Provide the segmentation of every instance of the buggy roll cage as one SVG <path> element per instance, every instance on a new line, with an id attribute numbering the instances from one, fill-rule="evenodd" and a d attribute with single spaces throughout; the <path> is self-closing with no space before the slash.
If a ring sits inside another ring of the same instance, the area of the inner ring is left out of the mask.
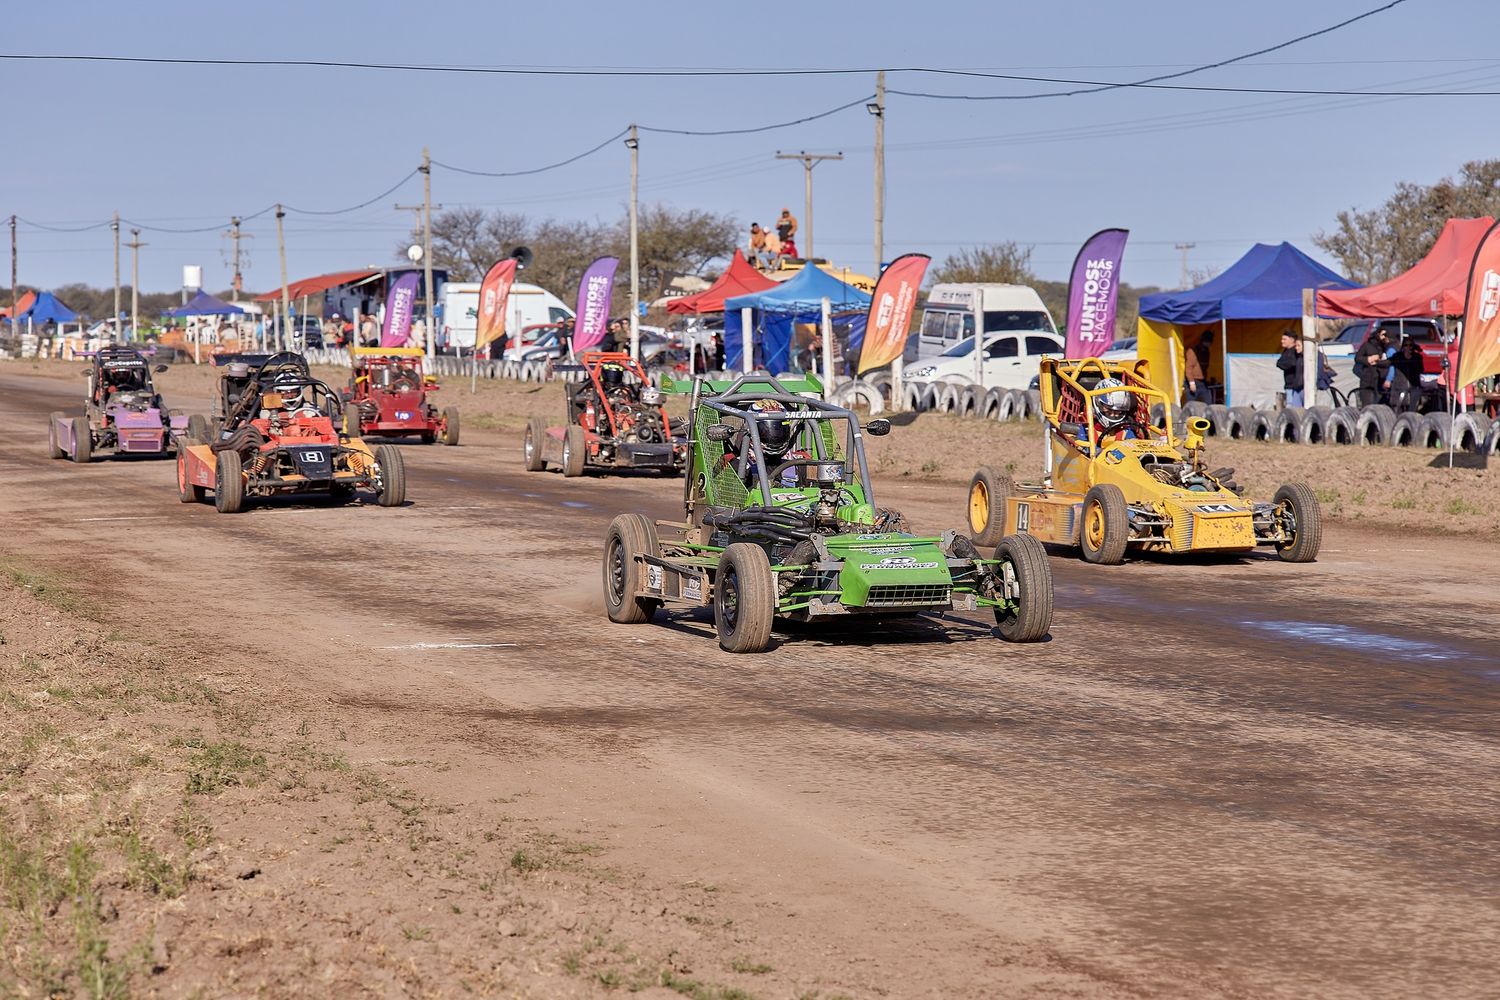
<path id="1" fill-rule="evenodd" d="M 865 504 L 874 505 L 873 492 L 863 448 L 863 435 L 857 414 L 846 408 L 788 390 L 781 380 L 768 374 L 739 375 L 723 392 L 703 393 L 705 379 L 695 378 L 692 383 L 688 443 L 690 455 L 698 456 L 700 407 L 706 407 L 710 412 L 739 419 L 751 444 L 751 452 L 763 503 L 771 505 L 773 494 L 757 423 L 768 415 L 749 408 L 749 404 L 771 400 L 779 402 L 788 409 L 769 418 L 811 425 L 821 421 L 848 420 L 848 428 L 844 457 L 828 455 L 830 443 L 819 433 L 806 433 L 807 427 L 794 427 L 793 444 L 801 439 L 804 449 L 814 454 L 814 460 L 837 461 L 843 466 L 843 482 L 852 483 L 856 466 Z M 691 507 L 694 476 L 685 476 L 685 500 Z M 805 377 L 798 380 L 813 391 L 820 389 L 815 380 Z"/>
<path id="2" fill-rule="evenodd" d="M 1130 421 L 1144 428 L 1154 428 L 1150 414 L 1152 403 L 1161 402 L 1170 414 L 1172 403 L 1164 393 L 1149 382 L 1149 362 L 1141 360 L 1131 363 L 1109 362 L 1096 357 L 1075 360 L 1046 358 L 1041 361 L 1039 383 L 1042 393 L 1043 414 L 1056 414 L 1052 432 L 1067 437 L 1063 425 L 1070 424 L 1077 427 L 1076 442 L 1087 444 L 1090 452 L 1097 452 L 1099 446 L 1094 410 L 1097 398 L 1118 389 L 1097 389 L 1098 382 L 1109 377 L 1119 378 L 1135 403 Z M 1168 419 L 1161 433 L 1169 445 L 1175 447 L 1177 440 L 1172 428 L 1172 421 Z"/>
<path id="3" fill-rule="evenodd" d="M 249 422 L 249 415 L 258 409 L 262 397 L 267 393 L 296 389 L 299 395 L 303 389 L 312 389 L 313 403 L 322 414 L 332 418 L 342 414 L 343 403 L 338 394 L 325 383 L 311 375 L 306 358 L 294 351 L 268 355 L 234 355 L 235 359 L 248 363 L 253 359 L 259 359 L 254 371 L 238 386 L 241 392 L 231 407 L 230 390 L 243 380 L 231 378 L 227 373 L 220 381 L 225 412 L 223 431 L 232 431 Z"/>

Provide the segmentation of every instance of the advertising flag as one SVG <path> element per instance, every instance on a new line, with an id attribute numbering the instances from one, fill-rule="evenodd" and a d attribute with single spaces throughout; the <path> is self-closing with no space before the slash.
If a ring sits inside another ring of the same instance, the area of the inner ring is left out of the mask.
<path id="1" fill-rule="evenodd" d="M 1066 324 L 1066 358 L 1098 357 L 1113 343 L 1118 300 L 1119 272 L 1129 231 L 1115 228 L 1099 231 L 1085 243 L 1076 257 L 1070 280 Z"/>
<path id="2" fill-rule="evenodd" d="M 509 295 L 516 276 L 518 263 L 514 257 L 507 257 L 494 264 L 485 275 L 480 290 L 474 350 L 476 356 L 487 345 L 501 338 L 505 332 L 506 312 Z"/>
<path id="3" fill-rule="evenodd" d="M 421 275 L 414 270 L 400 276 L 390 287 L 387 298 L 380 342 L 381 347 L 397 347 L 406 345 L 411 332 L 415 300 Z"/>
<path id="4" fill-rule="evenodd" d="M 576 326 L 573 338 L 574 353 L 593 348 L 602 341 L 606 332 L 612 300 L 613 281 L 619 261 L 615 256 L 599 257 L 588 267 L 580 283 L 576 311 Z"/>
<path id="5" fill-rule="evenodd" d="M 904 353 L 917 294 L 930 260 L 928 255 L 913 252 L 896 258 L 882 272 L 872 295 L 859 359 L 858 374 L 881 368 L 901 358 Z"/>
<path id="6" fill-rule="evenodd" d="M 1461 389 L 1488 375 L 1500 373 L 1500 223 L 1495 223 L 1478 243 L 1468 281 L 1463 325 L 1458 353 L 1456 384 Z"/>

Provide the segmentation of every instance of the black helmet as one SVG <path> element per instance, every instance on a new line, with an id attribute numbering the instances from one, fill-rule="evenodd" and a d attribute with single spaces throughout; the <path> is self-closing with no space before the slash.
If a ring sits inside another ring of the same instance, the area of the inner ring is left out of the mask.
<path id="1" fill-rule="evenodd" d="M 792 440 L 792 422 L 775 414 L 783 414 L 786 410 L 778 400 L 764 400 L 752 404 L 751 408 L 760 414 L 756 419 L 757 430 L 760 441 L 765 451 L 775 455 L 780 455 L 786 451 Z"/>
<path id="2" fill-rule="evenodd" d="M 621 387 L 624 383 L 624 371 L 619 365 L 606 365 L 601 367 L 600 378 L 601 382 L 606 389 L 613 389 Z"/>

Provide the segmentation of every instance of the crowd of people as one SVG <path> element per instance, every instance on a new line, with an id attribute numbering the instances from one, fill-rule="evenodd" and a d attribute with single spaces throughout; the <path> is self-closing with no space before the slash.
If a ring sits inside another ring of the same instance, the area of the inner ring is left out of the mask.
<path id="1" fill-rule="evenodd" d="M 748 260 L 761 271 L 776 270 L 783 258 L 796 258 L 801 257 L 795 242 L 799 224 L 788 208 L 784 207 L 773 229 L 763 228 L 758 222 L 751 225 Z"/>

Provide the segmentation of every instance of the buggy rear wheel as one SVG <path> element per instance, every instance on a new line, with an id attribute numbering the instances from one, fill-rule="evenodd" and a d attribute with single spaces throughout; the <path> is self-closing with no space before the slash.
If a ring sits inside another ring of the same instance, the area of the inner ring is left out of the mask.
<path id="1" fill-rule="evenodd" d="M 446 446 L 458 446 L 460 435 L 460 421 L 459 412 L 456 407 L 448 407 L 443 411 L 444 419 L 444 428 L 442 434 L 442 443 Z"/>
<path id="2" fill-rule="evenodd" d="M 65 457 L 65 453 L 58 443 L 57 438 L 57 424 L 66 417 L 60 412 L 54 412 L 49 415 L 48 437 L 47 446 L 47 454 L 50 459 L 59 459 Z"/>
<path id="3" fill-rule="evenodd" d="M 988 466 L 978 468 L 971 481 L 968 498 L 968 521 L 971 535 L 976 543 L 987 547 L 996 545 L 1002 537 L 1005 519 L 1005 499 L 1013 492 L 1013 483 L 1010 477 Z"/>
<path id="4" fill-rule="evenodd" d="M 227 450 L 217 453 L 215 475 L 215 494 L 214 498 L 216 510 L 221 513 L 236 513 L 242 511 L 244 495 L 244 482 L 241 456 L 236 451 Z"/>
<path id="5" fill-rule="evenodd" d="M 194 484 L 189 481 L 187 473 L 186 452 L 179 448 L 176 457 L 176 468 L 180 502 L 185 503 L 202 502 L 206 493 L 206 488 Z"/>
<path id="6" fill-rule="evenodd" d="M 74 417 L 72 423 L 74 438 L 74 450 L 71 458 L 75 463 L 86 464 L 91 461 L 92 443 L 91 430 L 87 418 L 83 417 Z"/>
<path id="7" fill-rule="evenodd" d="M 1000 565 L 996 568 L 1003 595 L 1011 600 L 1010 606 L 996 606 L 994 610 L 998 629 L 1002 638 L 1011 642 L 1037 642 L 1049 633 L 1053 612 L 1053 584 L 1049 558 L 1042 543 L 1033 536 L 1026 534 L 1012 534 L 1002 538 L 994 554 Z"/>
<path id="8" fill-rule="evenodd" d="M 1280 487 L 1274 496 L 1278 517 L 1285 528 L 1290 530 L 1290 541 L 1276 544 L 1278 555 L 1285 562 L 1302 563 L 1314 561 L 1321 546 L 1321 509 L 1315 494 L 1307 484 L 1300 482 L 1291 482 Z"/>
<path id="9" fill-rule="evenodd" d="M 1114 484 L 1100 483 L 1091 488 L 1085 496 L 1083 504 L 1083 524 L 1079 535 L 1083 558 L 1088 562 L 1104 565 L 1115 565 L 1123 562 L 1129 530 L 1128 510 L 1122 491 Z"/>
<path id="10" fill-rule="evenodd" d="M 523 444 L 523 463 L 526 471 L 533 472 L 544 471 L 546 464 L 543 455 L 543 444 L 546 434 L 545 425 L 540 418 L 533 417 L 529 422 L 525 434 Z"/>
<path id="11" fill-rule="evenodd" d="M 387 444 L 378 446 L 375 453 L 375 459 L 379 470 L 381 487 L 377 496 L 377 503 L 384 507 L 394 507 L 402 505 L 405 500 L 405 480 L 404 463 L 400 449 L 394 445 Z"/>
<path id="12" fill-rule="evenodd" d="M 563 444 L 562 459 L 563 473 L 565 477 L 580 477 L 584 471 L 587 445 L 583 428 L 575 424 L 569 426 L 566 431 Z"/>
<path id="13" fill-rule="evenodd" d="M 736 542 L 725 548 L 720 561 L 714 586 L 714 618 L 721 648 L 730 653 L 752 653 L 765 651 L 769 644 L 777 598 L 775 578 L 765 551 L 754 543 Z"/>
<path id="14" fill-rule="evenodd" d="M 653 524 L 640 514 L 621 514 L 614 518 L 608 530 L 603 569 L 603 579 L 607 614 L 612 623 L 637 624 L 648 622 L 662 603 L 658 600 L 636 596 L 642 585 L 643 564 L 636 559 L 642 555 L 658 556 L 659 545 Z"/>

